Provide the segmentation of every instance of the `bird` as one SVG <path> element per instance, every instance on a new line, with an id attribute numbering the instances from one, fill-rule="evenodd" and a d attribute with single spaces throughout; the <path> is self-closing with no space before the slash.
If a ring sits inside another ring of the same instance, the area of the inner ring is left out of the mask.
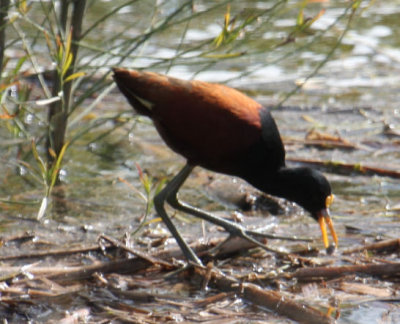
<path id="1" fill-rule="evenodd" d="M 178 191 L 193 170 L 197 166 L 219 173 L 241 178 L 257 189 L 267 194 L 283 198 L 296 203 L 307 211 L 320 225 L 324 245 L 327 250 L 331 249 L 327 231 L 328 226 L 335 246 L 338 247 L 338 239 L 329 212 L 333 197 L 330 184 L 326 177 L 318 171 L 307 167 L 287 168 L 285 161 L 285 149 L 276 123 L 269 109 L 237 90 L 222 84 L 193 80 L 184 80 L 156 73 L 115 67 L 113 71 L 113 78 L 119 90 L 138 114 L 149 117 L 152 121 L 157 131 L 168 147 L 186 159 L 186 164 L 166 185 L 154 198 L 154 208 L 176 240 L 187 260 L 202 266 L 201 261 L 185 241 L 165 210 L 165 203 L 176 209 L 223 227 L 232 236 L 239 236 L 265 248 L 265 245 L 255 238 L 262 233 L 248 230 L 242 226 L 188 204 L 178 198 Z"/>

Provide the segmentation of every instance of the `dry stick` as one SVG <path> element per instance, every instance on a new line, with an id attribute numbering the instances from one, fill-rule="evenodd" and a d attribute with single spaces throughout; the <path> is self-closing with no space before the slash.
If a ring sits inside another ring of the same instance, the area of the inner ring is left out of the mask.
<path id="1" fill-rule="evenodd" d="M 124 249 L 133 254 L 139 254 L 139 252 L 135 250 L 129 250 L 129 248 L 107 236 L 102 235 L 104 239 L 112 243 L 114 245 L 107 245 L 103 248 L 98 245 L 84 247 L 64 249 L 58 249 L 35 252 L 30 252 L 22 254 L 16 255 L 0 256 L 0 261 L 5 261 L 25 259 L 30 259 L 41 258 L 50 256 L 55 257 L 76 254 L 94 252 L 102 252 L 105 248 L 106 250 L 120 248 Z M 243 249 L 245 250 L 256 246 L 252 243 L 247 241 L 241 240 L 237 242 L 231 239 L 231 243 L 221 249 L 218 254 L 226 254 L 238 252 Z M 161 255 L 166 258 L 169 257 L 183 259 L 183 256 L 178 249 L 172 249 L 161 252 L 156 255 Z M 225 239 L 212 240 L 207 246 L 203 244 L 196 244 L 198 250 L 199 248 L 199 253 L 206 253 L 206 247 L 211 248 L 221 243 Z"/>
<path id="2" fill-rule="evenodd" d="M 104 273 L 133 273 L 144 269 L 152 265 L 143 259 L 133 258 L 132 259 L 128 259 L 106 262 L 101 262 L 86 266 L 64 267 L 66 266 L 50 267 L 34 267 L 0 266 L 0 273 L 3 273 L 4 279 L 0 277 L 1 281 L 8 280 L 19 275 L 28 273 L 35 276 L 42 276 L 52 280 L 67 281 L 88 279 L 94 274 L 99 272 Z"/>
<path id="3" fill-rule="evenodd" d="M 182 252 L 179 248 L 174 248 L 157 253 L 149 258 L 137 258 L 127 259 L 105 262 L 100 262 L 90 265 L 78 266 L 70 267 L 66 266 L 50 267 L 24 267 L 24 269 L 16 266 L 0 266 L 0 273 L 9 274 L 6 278 L 4 275 L 1 281 L 9 279 L 10 276 L 14 277 L 27 272 L 33 275 L 40 276 L 45 276 L 53 280 L 67 281 L 88 279 L 95 273 L 135 273 L 151 266 L 154 262 L 160 264 L 164 264 L 171 268 L 176 268 L 178 267 L 159 259 L 184 259 Z M 0 258 L 0 261 L 28 258 L 38 258 L 48 256 L 62 256 L 77 253 L 84 253 L 94 251 L 101 251 L 101 247 L 91 247 L 68 250 L 60 250 L 46 251 L 28 255 L 27 254 L 16 256 L 8 256 Z M 232 240 L 231 244 L 225 244 L 215 257 L 218 258 L 218 255 L 227 255 L 247 251 L 256 246 L 246 240 Z M 198 255 L 205 257 L 209 249 L 220 244 L 223 238 L 212 240 L 207 244 L 197 244 L 191 246 Z M 137 251 L 127 250 L 132 253 L 137 254 Z M 107 249 L 112 247 L 108 245 Z"/>
<path id="4" fill-rule="evenodd" d="M 29 233 L 30 232 L 26 232 L 22 234 L 17 234 L 9 237 L 1 238 L 0 239 L 2 244 L 6 244 L 11 242 L 16 243 L 22 243 L 24 242 L 33 240 L 35 238 L 35 234 Z"/>
<path id="5" fill-rule="evenodd" d="M 359 246 L 352 248 L 346 250 L 341 253 L 347 255 L 357 252 L 369 251 L 384 252 L 391 252 L 396 251 L 400 249 L 400 238 L 396 239 L 393 239 L 382 241 L 364 246 Z"/>
<path id="6" fill-rule="evenodd" d="M 381 288 L 373 287 L 369 285 L 355 282 L 347 282 L 339 281 L 338 285 L 338 289 L 348 293 L 354 294 L 367 295 L 382 298 L 388 298 L 393 297 L 394 293 L 394 291 L 388 288 Z"/>
<path id="7" fill-rule="evenodd" d="M 347 150 L 352 150 L 357 149 L 360 147 L 355 144 L 346 142 L 335 141 L 331 140 L 315 140 L 309 139 L 301 140 L 289 139 L 284 141 L 285 145 L 294 145 L 299 144 L 307 146 L 313 146 L 323 148 L 335 148 Z"/>
<path id="8" fill-rule="evenodd" d="M 90 278 L 95 273 L 105 273 L 103 274 L 112 273 L 134 273 L 147 268 L 153 264 L 146 260 L 138 258 L 132 258 L 106 262 L 100 262 L 90 265 L 70 267 L 61 266 L 59 267 L 25 267 L 23 268 L 15 266 L 10 267 L 6 266 L 0 266 L 0 273 L 11 273 L 14 277 L 22 273 L 29 273 L 36 276 L 45 276 L 53 280 L 67 281 L 76 280 L 82 280 Z M 179 254 L 180 250 L 176 249 L 175 251 L 168 251 L 156 255 L 157 258 L 161 256 Z"/>
<path id="9" fill-rule="evenodd" d="M 352 173 L 356 173 L 369 176 L 374 175 L 384 176 L 393 178 L 400 179 L 400 172 L 394 170 L 386 169 L 375 167 L 362 165 L 361 163 L 347 163 L 336 161 L 321 161 L 305 159 L 295 158 L 287 158 L 286 160 L 290 162 L 298 163 L 306 165 L 312 165 L 325 168 L 329 171 L 348 174 Z"/>
<path id="10" fill-rule="evenodd" d="M 67 281 L 88 279 L 93 276 L 94 273 L 101 273 L 105 274 L 110 273 L 135 273 L 152 266 L 152 262 L 139 258 L 132 258 L 106 262 L 100 262 L 90 265 L 70 267 L 61 266 L 59 267 L 25 267 L 23 268 L 15 266 L 0 266 L 0 273 L 9 274 L 4 280 L 9 279 L 10 276 L 14 277 L 23 273 L 29 273 L 36 276 L 45 276 L 53 280 Z M 172 258 L 179 259 L 184 259 L 182 252 L 179 248 L 172 249 L 160 252 L 151 257 L 157 260 L 160 259 L 168 259 Z M 226 247 L 222 253 L 231 253 L 243 250 L 247 251 L 255 245 L 247 241 L 241 242 L 243 243 Z M 210 247 L 217 244 L 222 240 L 214 240 L 207 244 L 200 244 L 192 245 L 193 250 L 200 255 L 205 253 Z M 168 263 L 169 267 L 175 268 L 179 267 Z M 86 249 L 78 249 L 79 253 Z M 69 251 L 59 251 L 64 253 Z M 47 254 L 43 252 L 44 256 Z"/>
<path id="11" fill-rule="evenodd" d="M 134 273 L 146 269 L 152 265 L 150 262 L 143 259 L 138 259 L 135 258 L 131 259 L 127 259 L 114 261 L 81 267 L 72 268 L 64 274 L 59 273 L 56 277 L 49 277 L 53 279 L 64 280 L 73 280 L 91 277 L 93 273 L 97 272 L 106 273 Z M 151 257 L 158 259 L 168 259 L 172 258 L 177 259 L 185 259 L 180 248 L 175 248 L 156 253 L 156 254 Z M 246 251 L 256 246 L 252 243 L 245 240 L 239 244 L 235 244 L 231 246 L 227 246 L 220 254 L 227 254 L 242 251 Z M 210 248 L 211 247 L 219 244 L 222 239 L 209 241 L 209 244 L 205 244 L 199 243 L 195 245 L 190 245 L 197 255 L 205 255 Z M 170 267 L 177 269 L 179 267 L 168 263 Z"/>
<path id="12" fill-rule="evenodd" d="M 353 274 L 363 274 L 381 276 L 392 276 L 400 274 L 400 263 L 384 263 L 382 264 L 375 264 L 355 265 L 347 266 L 329 267 L 307 268 L 298 269 L 293 273 L 289 275 L 284 276 L 290 278 L 305 279 L 313 279 L 317 278 L 320 279 L 322 278 L 327 279 Z"/>
<path id="13" fill-rule="evenodd" d="M 154 257 L 146 253 L 128 247 L 115 239 L 104 234 L 102 234 L 101 236 L 100 234 L 100 239 L 103 239 L 107 241 L 115 246 L 128 252 L 138 257 L 139 258 L 143 259 L 154 265 L 156 264 L 164 266 L 170 268 L 175 268 L 172 264 L 162 260 Z"/>
<path id="14" fill-rule="evenodd" d="M 4 261 L 24 259 L 28 259 L 41 258 L 50 256 L 54 257 L 61 256 L 84 253 L 93 252 L 101 252 L 104 250 L 97 245 L 93 246 L 78 248 L 62 249 L 48 250 L 49 251 L 30 252 L 25 254 L 15 255 L 4 256 L 0 256 L 0 261 Z M 115 249 L 115 246 L 106 246 L 105 249 Z"/>
<path id="15" fill-rule="evenodd" d="M 48 269 L 44 268 L 35 268 L 28 271 L 33 274 L 42 274 L 53 280 L 67 281 L 74 280 L 81 280 L 90 278 L 94 273 L 101 273 L 105 274 L 110 273 L 117 273 L 121 274 L 134 273 L 145 269 L 153 265 L 153 262 L 140 258 L 133 258 L 129 259 L 125 259 L 113 261 L 97 263 L 89 266 L 71 267 L 63 267 L 58 270 L 54 271 L 53 268 Z M 167 263 L 169 268 L 176 268 L 176 267 Z M 43 269 L 43 271 L 39 270 Z"/>
<path id="16" fill-rule="evenodd" d="M 323 313 L 313 308 L 290 299 L 283 295 L 275 291 L 266 290 L 254 284 L 248 283 L 240 283 L 234 278 L 226 276 L 213 269 L 212 273 L 211 284 L 221 290 L 232 292 L 237 294 L 249 302 L 264 307 L 280 315 L 302 323 L 315 324 L 333 323 L 335 321 Z M 196 268 L 196 273 L 203 277 L 206 275 L 207 270 L 199 268 Z"/>
<path id="17" fill-rule="evenodd" d="M 231 292 L 225 293 L 227 292 L 222 292 L 215 295 L 199 300 L 194 301 L 194 304 L 199 307 L 203 307 L 220 301 L 229 298 L 233 298 L 235 294 L 235 292 Z"/>
<path id="18" fill-rule="evenodd" d="M 44 270 L 42 274 L 53 280 L 67 281 L 74 280 L 81 280 L 90 278 L 94 273 L 117 273 L 121 274 L 128 273 L 134 273 L 147 268 L 153 264 L 148 261 L 143 259 L 135 258 L 130 259 L 126 259 L 106 262 L 97 263 L 92 265 L 87 266 L 75 267 L 62 267 L 58 272 L 52 273 L 48 268 L 47 273 Z M 42 268 L 37 268 L 28 271 L 31 273 L 36 274 L 34 270 L 38 270 Z"/>
<path id="19" fill-rule="evenodd" d="M 144 291 L 128 290 L 122 290 L 118 288 L 115 288 L 111 286 L 109 286 L 106 288 L 118 298 L 121 298 L 128 299 L 132 302 L 149 303 L 153 302 L 158 298 L 166 298 L 166 296 L 158 294 L 154 294 L 152 290 L 148 292 Z M 171 297 L 170 293 L 167 297 Z"/>

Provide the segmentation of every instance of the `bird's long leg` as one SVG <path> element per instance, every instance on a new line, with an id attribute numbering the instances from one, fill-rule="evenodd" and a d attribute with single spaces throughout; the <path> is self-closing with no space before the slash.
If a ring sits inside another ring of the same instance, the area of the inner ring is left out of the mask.
<path id="1" fill-rule="evenodd" d="M 233 236 L 241 237 L 268 251 L 272 250 L 257 240 L 250 236 L 256 234 L 260 237 L 260 233 L 250 231 L 248 232 L 241 226 L 206 212 L 200 209 L 183 202 L 178 199 L 178 191 L 194 167 L 188 164 L 187 164 L 163 190 L 157 197 L 162 194 L 162 199 L 161 203 L 162 211 L 168 220 L 166 224 L 175 238 L 177 239 L 178 243 L 187 257 L 192 260 L 193 259 L 188 257 L 189 252 L 184 250 L 190 250 L 192 254 L 193 252 L 183 240 L 168 216 L 167 216 L 163 207 L 163 203 L 165 200 L 174 208 L 202 219 L 222 227 Z M 164 219 L 161 213 L 160 216 Z M 173 228 L 173 231 L 170 229 Z"/>
<path id="2" fill-rule="evenodd" d="M 175 196 L 176 193 L 192 171 L 194 167 L 188 164 L 186 164 L 183 168 L 154 198 L 154 204 L 156 211 L 168 228 L 172 235 L 173 235 L 182 251 L 187 259 L 199 265 L 202 265 L 202 262 L 184 240 L 166 212 L 164 207 L 164 203 L 167 198 L 171 196 L 172 192 Z"/>

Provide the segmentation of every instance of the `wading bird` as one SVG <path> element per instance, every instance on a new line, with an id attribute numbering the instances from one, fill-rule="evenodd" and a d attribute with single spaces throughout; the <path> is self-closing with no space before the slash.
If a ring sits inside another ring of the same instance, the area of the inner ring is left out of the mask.
<path id="1" fill-rule="evenodd" d="M 223 85 L 198 81 L 186 81 L 154 73 L 114 68 L 114 79 L 119 89 L 138 113 L 151 119 L 161 137 L 172 150 L 186 158 L 187 163 L 173 179 L 154 198 L 155 209 L 174 237 L 188 260 L 201 265 L 200 260 L 184 240 L 165 211 L 164 205 L 165 201 L 174 208 L 218 225 L 224 228 L 233 236 L 239 236 L 265 248 L 263 244 L 254 238 L 260 233 L 247 230 L 239 225 L 213 215 L 179 200 L 177 195 L 178 191 L 196 165 L 209 170 L 239 177 L 263 192 L 295 202 L 309 212 L 313 218 L 319 222 L 325 247 L 330 247 L 326 228 L 328 224 L 334 242 L 337 247 L 338 240 L 330 217 L 328 208 L 333 198 L 328 180 L 318 171 L 306 167 L 288 168 L 285 164 L 285 150 L 276 124 L 268 109 L 239 91 Z"/>

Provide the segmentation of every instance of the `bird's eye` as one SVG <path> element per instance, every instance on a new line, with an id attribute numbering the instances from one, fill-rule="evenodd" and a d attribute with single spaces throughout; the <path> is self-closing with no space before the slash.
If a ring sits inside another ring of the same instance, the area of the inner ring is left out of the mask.
<path id="1" fill-rule="evenodd" d="M 325 205 L 327 209 L 332 203 L 334 199 L 334 195 L 332 194 L 328 196 L 327 197 L 325 201 Z"/>

